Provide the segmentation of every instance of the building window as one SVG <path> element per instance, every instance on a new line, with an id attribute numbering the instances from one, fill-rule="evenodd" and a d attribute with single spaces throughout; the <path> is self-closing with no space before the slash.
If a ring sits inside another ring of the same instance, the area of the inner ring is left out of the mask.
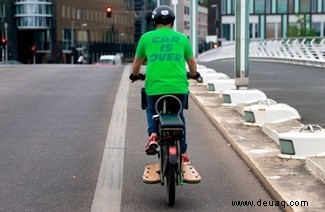
<path id="1" fill-rule="evenodd" d="M 47 0 L 40 1 L 34 0 L 32 1 L 19 1 L 15 2 L 16 8 L 16 12 L 15 16 L 17 21 L 17 26 L 19 29 L 26 28 L 31 29 L 29 28 L 45 29 L 50 27 L 50 21 L 52 17 L 52 3 Z"/>
<path id="2" fill-rule="evenodd" d="M 226 14 L 230 15 L 231 13 L 231 0 L 227 0 L 226 10 Z"/>
<path id="3" fill-rule="evenodd" d="M 266 0 L 265 3 L 265 12 L 268 14 L 272 13 L 271 12 L 271 7 L 272 9 L 271 4 L 271 0 Z"/>
<path id="4" fill-rule="evenodd" d="M 184 6 L 184 14 L 189 15 L 190 11 L 189 7 L 188 6 Z"/>
<path id="5" fill-rule="evenodd" d="M 254 4 L 255 9 L 255 13 L 258 14 L 264 14 L 265 12 L 265 0 L 255 0 L 255 6 Z"/>
<path id="6" fill-rule="evenodd" d="M 254 39 L 255 38 L 259 38 L 259 33 L 258 24 L 256 23 L 252 23 L 250 24 L 249 25 L 249 37 Z"/>
<path id="7" fill-rule="evenodd" d="M 63 29 L 62 36 L 62 49 L 65 50 L 69 50 L 71 45 L 71 29 Z"/>
<path id="8" fill-rule="evenodd" d="M 232 0 L 231 5 L 231 14 L 235 14 L 236 10 L 236 0 Z"/>
<path id="9" fill-rule="evenodd" d="M 222 30 L 222 38 L 224 38 L 226 40 L 230 40 L 231 38 L 231 29 L 230 31 L 231 24 L 223 24 L 222 27 L 223 27 Z"/>
<path id="10" fill-rule="evenodd" d="M 225 15 L 226 13 L 226 0 L 222 0 L 221 7 L 221 11 L 222 15 Z M 325 1 L 325 0 L 324 0 L 324 1 Z"/>
<path id="11" fill-rule="evenodd" d="M 184 28 L 185 30 L 189 30 L 190 29 L 190 25 L 189 21 L 184 21 Z"/>
<path id="12" fill-rule="evenodd" d="M 311 9 L 310 6 L 311 2 L 310 1 L 312 0 L 301 0 L 300 3 L 300 12 L 303 13 L 310 13 Z"/>
<path id="13" fill-rule="evenodd" d="M 259 28 L 259 24 L 257 23 L 252 23 L 250 24 L 249 37 L 252 38 L 258 38 L 260 37 Z"/>
<path id="14" fill-rule="evenodd" d="M 288 0 L 288 13 L 290 13 L 290 14 L 294 13 L 294 0 Z"/>
<path id="15" fill-rule="evenodd" d="M 73 7 L 71 11 L 71 12 L 72 17 L 71 15 L 72 19 L 75 19 L 76 17 L 76 8 Z"/>
<path id="16" fill-rule="evenodd" d="M 266 38 L 275 38 L 275 23 L 266 23 Z"/>
<path id="17" fill-rule="evenodd" d="M 277 13 L 287 13 L 287 5 L 288 7 L 287 3 L 287 0 L 278 0 L 277 5 Z"/>
<path id="18" fill-rule="evenodd" d="M 42 31 L 36 32 L 36 47 L 38 51 L 50 51 L 51 49 L 50 35 L 50 31 L 48 30 L 46 31 Z"/>
<path id="19" fill-rule="evenodd" d="M 321 23 L 317 22 L 318 23 L 312 23 L 312 27 L 313 33 L 314 31 L 316 36 L 321 36 Z"/>
<path id="20" fill-rule="evenodd" d="M 65 18 L 66 11 L 65 13 L 66 10 L 66 7 L 64 6 L 62 6 L 61 14 L 62 18 Z"/>
<path id="21" fill-rule="evenodd" d="M 312 13 L 316 13 L 317 11 L 317 0 L 312 0 L 311 7 L 311 9 Z"/>
<path id="22" fill-rule="evenodd" d="M 66 12 L 66 17 L 69 18 L 71 17 L 71 13 L 70 8 L 71 7 L 67 6 L 66 10 L 67 14 Z"/>
<path id="23" fill-rule="evenodd" d="M 259 38 L 260 36 L 260 27 L 258 23 L 256 23 L 255 26 L 255 38 Z"/>
<path id="24" fill-rule="evenodd" d="M 272 10 L 272 14 L 275 14 L 277 11 L 277 0 L 272 0 L 272 4 L 271 2 L 272 6 L 271 8 Z"/>

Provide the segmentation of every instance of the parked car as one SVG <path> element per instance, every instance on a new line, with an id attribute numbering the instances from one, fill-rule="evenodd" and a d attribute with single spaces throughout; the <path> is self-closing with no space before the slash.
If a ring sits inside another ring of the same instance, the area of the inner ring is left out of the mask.
<path id="1" fill-rule="evenodd" d="M 9 60 L 7 61 L 2 61 L 1 60 L 0 65 L 20 65 L 23 64 L 18 61 L 14 60 Z"/>
<path id="2" fill-rule="evenodd" d="M 96 65 L 121 65 L 122 63 L 121 56 L 119 55 L 102 55 L 97 62 Z"/>

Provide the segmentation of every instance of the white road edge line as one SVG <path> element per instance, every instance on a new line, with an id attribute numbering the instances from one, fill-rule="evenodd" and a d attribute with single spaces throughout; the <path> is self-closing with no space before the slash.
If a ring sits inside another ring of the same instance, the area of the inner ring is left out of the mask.
<path id="1" fill-rule="evenodd" d="M 129 83 L 128 77 L 130 68 L 128 64 L 124 69 L 119 87 L 116 96 L 109 127 L 108 129 L 106 142 L 96 188 L 94 198 L 92 203 L 91 212 L 101 212 L 105 211 L 116 212 L 120 211 L 121 206 L 123 170 L 125 143 L 125 136 L 127 116 L 127 105 L 129 89 Z"/>

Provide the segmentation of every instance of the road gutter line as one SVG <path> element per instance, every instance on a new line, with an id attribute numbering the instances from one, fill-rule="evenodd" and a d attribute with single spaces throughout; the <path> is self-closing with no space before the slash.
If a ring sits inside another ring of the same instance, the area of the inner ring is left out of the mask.
<path id="1" fill-rule="evenodd" d="M 121 206 L 123 170 L 125 143 L 125 136 L 127 116 L 127 104 L 129 89 L 129 82 L 128 77 L 130 66 L 125 66 L 115 100 L 109 127 L 108 129 L 106 142 L 102 160 L 98 179 L 94 197 L 91 209 L 91 212 L 101 212 L 105 211 L 116 212 L 120 211 Z"/>

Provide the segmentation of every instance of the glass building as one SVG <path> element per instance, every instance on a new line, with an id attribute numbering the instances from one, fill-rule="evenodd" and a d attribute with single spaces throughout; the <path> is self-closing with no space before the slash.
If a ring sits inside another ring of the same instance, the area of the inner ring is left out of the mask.
<path id="1" fill-rule="evenodd" d="M 285 38 L 291 36 L 289 32 L 290 27 L 296 26 L 298 27 L 304 27 L 308 30 L 312 30 L 315 36 L 319 36 L 323 37 L 325 34 L 325 0 L 248 0 L 250 17 L 249 19 L 250 27 L 249 27 L 251 39 L 274 39 Z M 222 28 L 222 38 L 226 41 L 234 41 L 235 37 L 235 20 L 236 0 L 221 0 Z M 300 26 L 303 22 L 304 26 Z"/>
<path id="2" fill-rule="evenodd" d="M 15 5 L 16 11 L 15 9 L 16 26 L 18 30 L 18 52 L 24 52 L 28 51 L 28 53 L 24 55 L 19 55 L 19 60 L 22 61 L 31 62 L 33 58 L 29 56 L 34 56 L 35 52 L 44 53 L 50 53 L 51 49 L 50 35 L 50 31 L 52 18 L 52 9 L 53 5 L 51 0 L 16 0 Z"/>
<path id="3" fill-rule="evenodd" d="M 20 29 L 50 29 L 51 25 L 52 11 L 52 4 L 51 0 L 38 0 L 40 1 L 32 0 L 18 0 L 15 2 L 16 8 L 16 14 L 15 16 L 17 20 L 17 28 Z"/>

